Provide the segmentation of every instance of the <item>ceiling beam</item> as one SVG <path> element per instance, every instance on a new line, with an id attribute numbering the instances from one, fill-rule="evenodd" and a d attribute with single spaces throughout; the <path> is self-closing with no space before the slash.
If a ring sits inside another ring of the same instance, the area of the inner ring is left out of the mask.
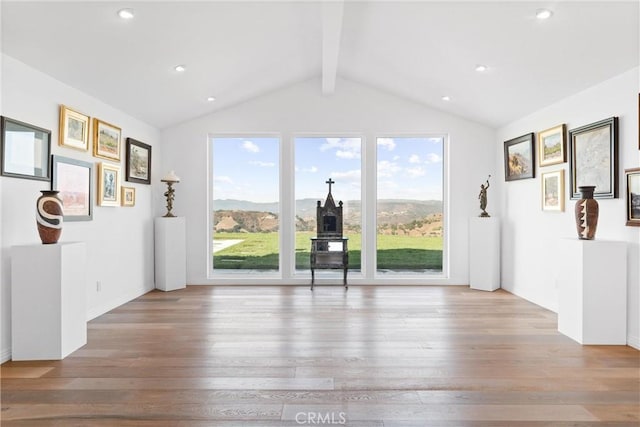
<path id="1" fill-rule="evenodd" d="M 344 0 L 325 0 L 322 5 L 322 24 L 323 30 L 322 37 L 322 90 L 325 95 L 334 93 L 335 86 L 340 48 L 340 41 L 342 25 Z"/>

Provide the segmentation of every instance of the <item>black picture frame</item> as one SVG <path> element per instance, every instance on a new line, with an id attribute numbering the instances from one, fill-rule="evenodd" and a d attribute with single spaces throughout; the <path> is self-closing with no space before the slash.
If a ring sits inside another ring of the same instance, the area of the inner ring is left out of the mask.
<path id="1" fill-rule="evenodd" d="M 149 145 L 132 138 L 126 138 L 126 161 L 125 180 L 128 182 L 151 185 L 151 171 L 152 147 Z"/>
<path id="2" fill-rule="evenodd" d="M 10 177 L 46 181 L 51 181 L 50 172 L 51 131 L 23 122 L 3 116 L 0 116 L 0 175 Z"/>
<path id="3" fill-rule="evenodd" d="M 52 155 L 51 167 L 52 171 L 51 189 L 59 191 L 59 196 L 63 202 L 63 213 L 65 222 L 74 221 L 91 221 L 93 214 L 93 178 L 94 174 L 93 169 L 93 163 L 78 160 L 57 155 Z"/>
<path id="4" fill-rule="evenodd" d="M 626 226 L 635 226 L 640 227 L 640 168 L 625 169 L 626 187 Z"/>
<path id="5" fill-rule="evenodd" d="M 573 129 L 569 130 L 569 150 L 570 172 L 571 178 L 570 182 L 571 200 L 578 200 L 582 197 L 578 188 L 582 186 L 595 185 L 594 199 L 605 199 L 618 198 L 619 189 L 618 166 L 618 117 L 611 117 L 606 119 Z"/>
<path id="6" fill-rule="evenodd" d="M 504 159 L 505 181 L 509 181 L 533 178 L 535 177 L 535 154 L 534 133 L 529 133 L 504 142 Z"/>

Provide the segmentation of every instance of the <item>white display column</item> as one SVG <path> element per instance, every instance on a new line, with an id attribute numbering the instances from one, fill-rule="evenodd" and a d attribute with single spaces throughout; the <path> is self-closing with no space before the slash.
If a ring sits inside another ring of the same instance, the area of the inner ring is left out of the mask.
<path id="1" fill-rule="evenodd" d="M 186 222 L 184 217 L 160 217 L 155 219 L 155 287 L 160 290 L 169 291 L 184 288 L 186 287 Z"/>
<path id="2" fill-rule="evenodd" d="M 11 302 L 12 360 L 55 360 L 62 359 L 85 344 L 87 340 L 86 303 L 86 246 L 84 242 L 44 244 L 11 247 Z"/>
<path id="3" fill-rule="evenodd" d="M 581 344 L 625 345 L 627 338 L 626 326 L 627 318 L 627 304 L 626 300 L 627 286 L 626 243 L 622 242 L 594 240 L 581 240 L 577 239 L 560 239 L 558 254 L 560 254 L 558 276 L 559 295 L 558 314 L 558 330 Z"/>
<path id="4" fill-rule="evenodd" d="M 469 284 L 472 289 L 488 291 L 493 291 L 500 288 L 500 222 L 498 218 L 492 217 L 475 217 L 470 219 L 469 228 Z"/>

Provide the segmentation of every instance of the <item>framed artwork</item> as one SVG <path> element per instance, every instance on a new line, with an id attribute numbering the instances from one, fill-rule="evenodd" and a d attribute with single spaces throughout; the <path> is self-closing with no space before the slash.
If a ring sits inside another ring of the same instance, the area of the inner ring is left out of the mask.
<path id="1" fill-rule="evenodd" d="M 0 154 L 1 162 L 0 171 L 3 176 L 46 181 L 50 180 L 50 148 L 51 131 L 2 116 L 0 120 Z"/>
<path id="2" fill-rule="evenodd" d="M 131 138 L 127 138 L 126 142 L 126 170 L 125 177 L 126 181 L 136 183 L 147 184 L 151 184 L 151 146 Z"/>
<path id="3" fill-rule="evenodd" d="M 63 207 L 64 221 L 88 221 L 92 220 L 93 209 L 92 205 L 93 173 L 93 163 L 86 162 L 56 155 L 52 155 L 52 182 L 51 189 L 59 191 L 59 196 L 63 202 Z"/>
<path id="4" fill-rule="evenodd" d="M 547 211 L 564 212 L 564 170 L 559 170 L 557 171 L 543 173 L 541 176 L 542 204 L 542 210 Z"/>
<path id="5" fill-rule="evenodd" d="M 120 175 L 121 171 L 119 165 L 115 165 L 102 162 L 98 164 L 98 200 L 97 204 L 100 206 L 120 206 L 120 195 L 121 191 L 120 186 Z"/>
<path id="6" fill-rule="evenodd" d="M 571 179 L 571 199 L 580 199 L 581 195 L 577 187 L 584 186 L 595 186 L 594 199 L 618 198 L 618 117 L 612 117 L 607 119 L 574 129 L 569 131 L 569 152 Z"/>
<path id="7" fill-rule="evenodd" d="M 116 161 L 120 161 L 121 157 L 121 129 L 118 127 L 98 119 L 94 117 L 94 156 Z"/>
<path id="8" fill-rule="evenodd" d="M 128 207 L 132 207 L 135 206 L 135 188 L 131 187 L 122 187 L 122 192 L 121 196 L 122 200 L 122 206 Z"/>
<path id="9" fill-rule="evenodd" d="M 562 124 L 538 133 L 538 151 L 539 165 L 542 167 L 566 162 L 565 141 L 566 126 Z"/>
<path id="10" fill-rule="evenodd" d="M 640 168 L 634 168 L 625 170 L 627 195 L 627 218 L 626 225 L 631 226 L 640 226 Z"/>
<path id="11" fill-rule="evenodd" d="M 530 133 L 504 142 L 505 181 L 509 181 L 530 178 L 534 178 L 534 134 Z"/>
<path id="12" fill-rule="evenodd" d="M 87 151 L 89 147 L 89 131 L 90 121 L 88 116 L 71 109 L 63 105 L 60 105 L 59 145 L 64 147 Z"/>

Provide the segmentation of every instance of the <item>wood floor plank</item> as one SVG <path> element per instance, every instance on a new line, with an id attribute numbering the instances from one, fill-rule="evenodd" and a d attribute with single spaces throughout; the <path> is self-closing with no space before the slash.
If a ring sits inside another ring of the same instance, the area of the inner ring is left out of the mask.
<path id="1" fill-rule="evenodd" d="M 347 427 L 517 427 L 636 426 L 640 424 L 640 352 L 627 346 L 581 346 L 557 331 L 557 315 L 503 291 L 481 292 L 462 287 L 416 286 L 341 287 L 322 286 L 310 293 L 308 287 L 280 286 L 192 286 L 172 292 L 153 291 L 88 323 L 88 344 L 61 361 L 7 362 L 0 367 L 1 426 L 60 426 L 249 427 L 300 426 L 295 417 L 324 417 L 344 411 Z"/>

